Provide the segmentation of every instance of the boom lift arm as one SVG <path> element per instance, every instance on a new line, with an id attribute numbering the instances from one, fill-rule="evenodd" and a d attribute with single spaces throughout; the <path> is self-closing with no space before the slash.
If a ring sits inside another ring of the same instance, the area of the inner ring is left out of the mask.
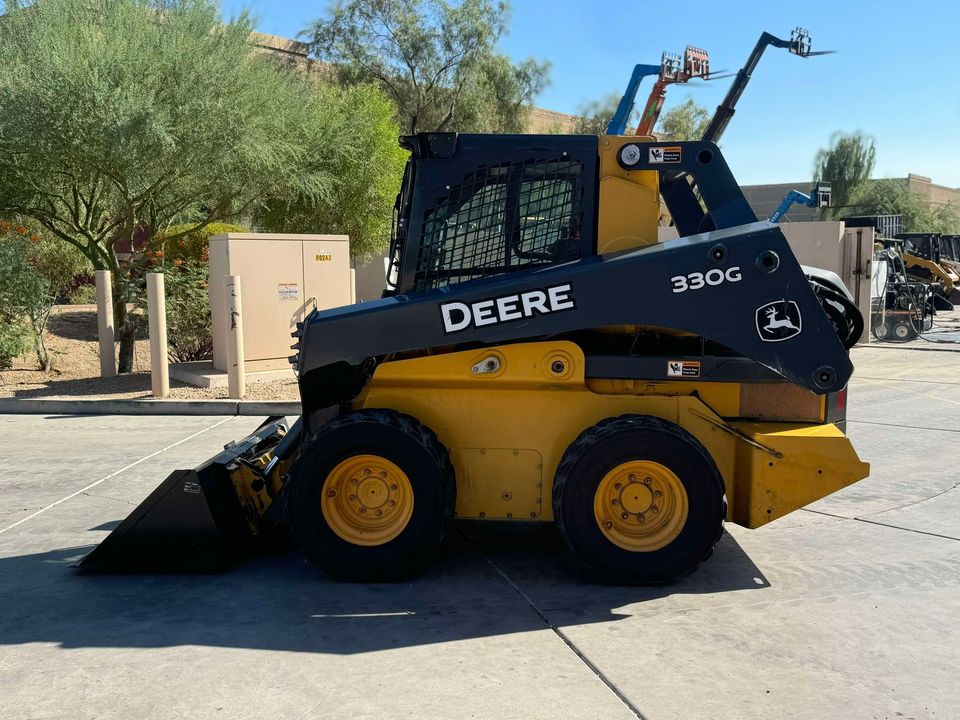
<path id="1" fill-rule="evenodd" d="M 792 189 L 783 199 L 777 209 L 769 218 L 769 222 L 778 223 L 787 213 L 794 204 L 800 204 L 810 208 L 825 207 L 830 206 L 831 192 L 831 183 L 818 182 L 809 195 L 800 192 Z"/>
<path id="2" fill-rule="evenodd" d="M 626 90 L 620 101 L 617 109 L 613 117 L 608 124 L 606 132 L 609 135 L 623 135 L 626 131 L 627 124 L 634 107 L 636 96 L 643 78 L 649 76 L 661 74 L 661 65 L 637 64 L 634 68 Z"/>
<path id="3" fill-rule="evenodd" d="M 750 54 L 744 67 L 739 70 L 727 94 L 715 113 L 701 140 L 707 142 L 718 143 L 735 112 L 736 106 L 760 60 L 765 50 L 769 46 L 787 49 L 791 53 L 805 58 L 814 55 L 826 54 L 831 51 L 811 52 L 811 40 L 809 32 L 803 28 L 797 27 L 792 32 L 789 40 L 784 40 L 766 32 L 761 35 Z"/>

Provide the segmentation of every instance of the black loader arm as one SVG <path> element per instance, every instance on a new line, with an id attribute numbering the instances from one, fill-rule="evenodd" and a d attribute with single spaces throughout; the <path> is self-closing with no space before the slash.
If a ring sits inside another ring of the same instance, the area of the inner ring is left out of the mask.
<path id="1" fill-rule="evenodd" d="M 560 265 L 314 313 L 305 324 L 298 364 L 305 413 L 349 399 L 359 390 L 364 364 L 390 353 L 467 344 L 482 345 L 536 338 L 609 325 L 632 324 L 668 327 L 700 335 L 744 355 L 808 390 L 821 394 L 842 389 L 852 373 L 851 361 L 778 226 L 767 222 L 759 222 L 683 238 L 613 256 L 595 256 Z"/>

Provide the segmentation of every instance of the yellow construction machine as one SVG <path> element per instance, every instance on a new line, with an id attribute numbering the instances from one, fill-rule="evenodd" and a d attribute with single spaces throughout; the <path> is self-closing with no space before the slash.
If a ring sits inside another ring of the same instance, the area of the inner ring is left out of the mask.
<path id="1" fill-rule="evenodd" d="M 337 576 L 361 581 L 404 577 L 425 565 L 452 522 L 554 523 L 575 558 L 597 577 L 616 583 L 667 582 L 688 573 L 709 556 L 727 521 L 754 529 L 868 475 L 844 433 L 850 349 L 864 328 L 850 294 L 833 274 L 799 266 L 778 225 L 756 219 L 715 143 L 665 142 L 637 136 L 481 135 L 431 133 L 400 139 L 411 154 L 396 205 L 388 287 L 379 301 L 311 313 L 297 329 L 292 360 L 299 379 L 303 415 L 290 429 L 277 417 L 195 470 L 175 472 L 80 564 L 87 571 L 206 570 L 225 567 L 240 552 L 288 526 L 307 557 Z M 682 237 L 658 243 L 661 195 Z"/>
<path id="2" fill-rule="evenodd" d="M 901 233 L 896 236 L 901 242 L 901 253 L 909 276 L 915 280 L 932 284 L 934 291 L 932 295 L 935 311 L 949 311 L 953 309 L 952 302 L 960 288 L 960 275 L 955 265 L 944 257 L 943 249 L 945 244 L 940 233 Z"/>

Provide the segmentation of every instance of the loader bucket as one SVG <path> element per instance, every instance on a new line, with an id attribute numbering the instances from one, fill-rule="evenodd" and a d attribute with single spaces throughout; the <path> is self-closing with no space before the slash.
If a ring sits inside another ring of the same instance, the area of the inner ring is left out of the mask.
<path id="1" fill-rule="evenodd" d="M 230 470 L 238 460 L 262 451 L 265 444 L 282 437 L 283 421 L 271 418 L 250 436 L 228 446 L 220 453 L 193 470 L 175 470 L 116 528 L 95 548 L 76 565 L 81 571 L 109 573 L 122 572 L 213 572 L 228 569 L 240 552 L 250 547 L 253 539 L 230 476 Z"/>

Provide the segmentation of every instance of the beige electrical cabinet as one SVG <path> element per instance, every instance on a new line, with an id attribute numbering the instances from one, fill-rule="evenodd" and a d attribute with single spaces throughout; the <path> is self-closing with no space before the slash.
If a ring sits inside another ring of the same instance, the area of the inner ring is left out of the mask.
<path id="1" fill-rule="evenodd" d="M 209 238 L 209 260 L 210 280 L 208 288 L 213 326 L 213 363 L 216 370 L 227 371 L 226 335 L 228 318 L 224 290 L 224 276 L 235 275 L 240 276 L 243 325 L 245 366 L 247 372 L 287 369 L 293 341 L 290 335 L 295 326 L 315 305 L 322 310 L 354 303 L 351 277 L 349 239 L 346 235 L 325 235 L 229 233 Z"/>

